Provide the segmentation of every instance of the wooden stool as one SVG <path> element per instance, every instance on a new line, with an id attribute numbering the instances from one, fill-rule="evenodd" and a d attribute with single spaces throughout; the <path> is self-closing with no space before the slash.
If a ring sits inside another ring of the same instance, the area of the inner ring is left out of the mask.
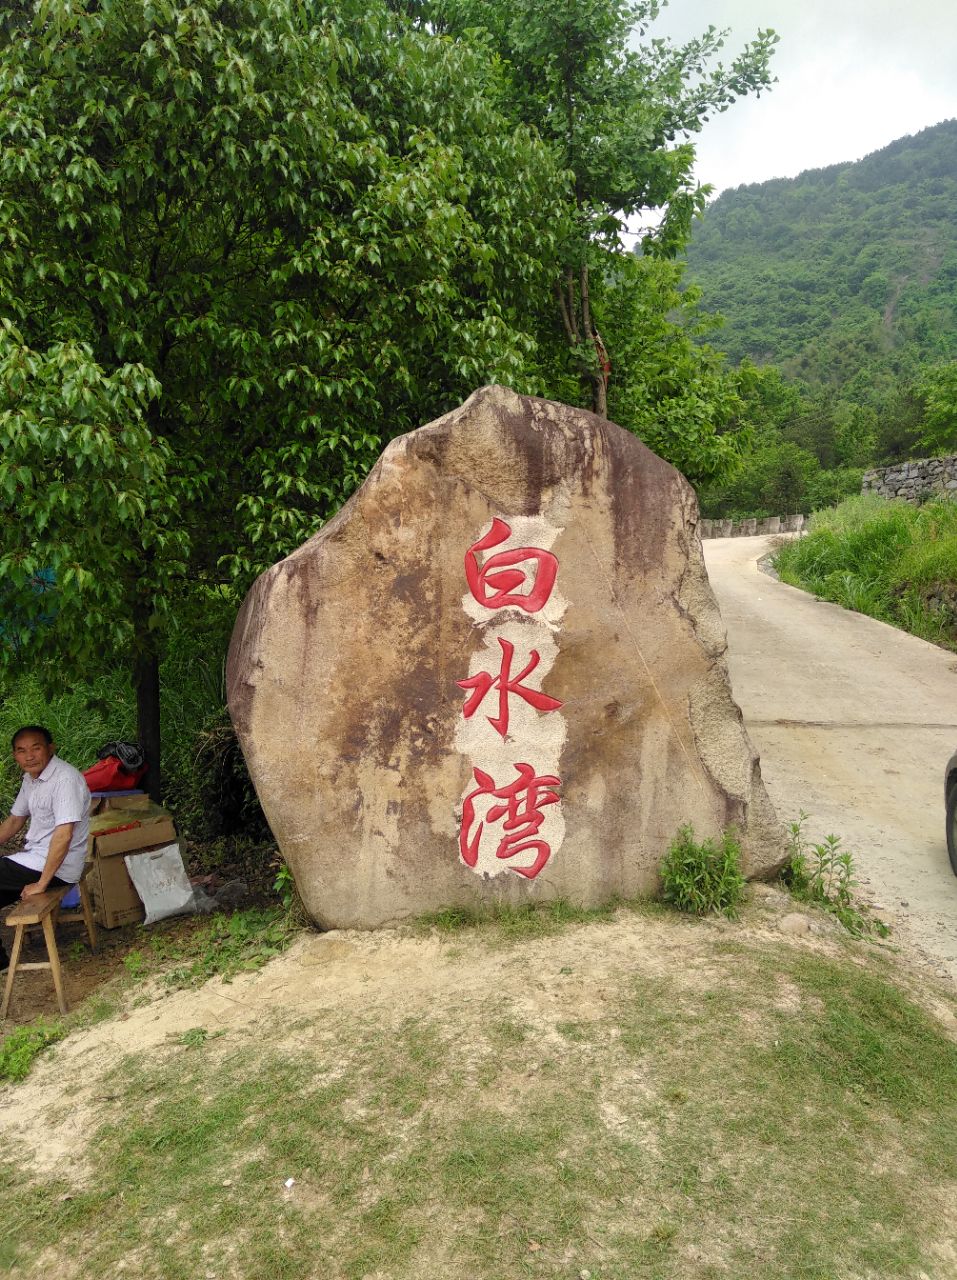
<path id="1" fill-rule="evenodd" d="M 60 1012 L 66 1015 L 68 1008 L 63 987 L 62 974 L 56 941 L 55 928 L 58 918 L 64 921 L 82 919 L 86 926 L 92 951 L 96 951 L 96 934 L 88 888 L 85 883 L 88 865 L 82 873 L 79 883 L 81 905 L 79 910 L 60 913 L 60 904 L 72 886 L 61 886 L 43 893 L 34 895 L 15 904 L 7 916 L 7 925 L 16 928 L 0 1013 L 0 1021 L 6 1018 L 16 971 L 22 970 L 51 969 Z M 42 927 L 48 955 L 48 961 L 23 963 L 19 961 L 25 929 L 38 925 Z"/>

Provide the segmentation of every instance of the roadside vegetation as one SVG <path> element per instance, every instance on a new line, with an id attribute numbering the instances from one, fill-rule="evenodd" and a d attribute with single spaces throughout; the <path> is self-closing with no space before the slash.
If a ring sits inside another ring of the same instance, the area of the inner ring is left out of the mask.
<path id="1" fill-rule="evenodd" d="M 875 936 L 883 938 L 889 935 L 888 925 L 872 914 L 856 897 L 857 882 L 853 852 L 845 846 L 840 836 L 830 834 L 817 844 L 807 838 L 805 828 L 809 815 L 803 812 L 789 826 L 789 856 L 781 875 L 782 882 L 792 895 L 800 901 L 818 906 L 831 913 L 855 937 Z"/>
<path id="2" fill-rule="evenodd" d="M 807 536 L 780 547 L 774 563 L 782 580 L 825 599 L 899 627 L 922 638 L 950 648 L 957 648 L 957 503 L 940 500 L 919 507 L 866 495 L 846 500 L 837 507 L 814 515 Z"/>

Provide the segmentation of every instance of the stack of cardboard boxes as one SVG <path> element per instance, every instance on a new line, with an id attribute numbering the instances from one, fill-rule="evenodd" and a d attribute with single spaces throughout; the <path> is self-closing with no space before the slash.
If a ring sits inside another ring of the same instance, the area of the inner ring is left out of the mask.
<path id="1" fill-rule="evenodd" d="M 92 894 L 96 921 L 107 929 L 142 920 L 145 914 L 144 906 L 130 879 L 125 862 L 125 855 L 155 850 L 176 840 L 176 829 L 171 814 L 142 794 L 117 793 L 102 798 L 90 821 L 88 860 L 91 864 L 88 881 Z"/>

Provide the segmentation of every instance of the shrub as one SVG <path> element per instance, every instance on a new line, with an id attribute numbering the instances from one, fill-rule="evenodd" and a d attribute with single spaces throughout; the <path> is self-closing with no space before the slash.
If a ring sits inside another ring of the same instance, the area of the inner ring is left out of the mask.
<path id="1" fill-rule="evenodd" d="M 709 838 L 700 843 L 696 841 L 693 828 L 687 824 L 680 828 L 661 864 L 662 890 L 664 899 L 680 910 L 698 915 L 705 915 L 712 912 L 733 918 L 743 895 L 745 882 L 740 870 L 741 847 L 732 831 L 725 832 L 719 844 Z"/>

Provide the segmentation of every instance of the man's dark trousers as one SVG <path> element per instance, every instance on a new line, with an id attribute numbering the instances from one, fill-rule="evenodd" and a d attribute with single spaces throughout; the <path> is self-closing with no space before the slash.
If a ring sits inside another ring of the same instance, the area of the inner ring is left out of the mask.
<path id="1" fill-rule="evenodd" d="M 33 868 L 26 867 L 14 861 L 8 856 L 0 857 L 0 909 L 12 904 L 19 900 L 24 886 L 39 880 L 42 872 Z M 7 967 L 7 955 L 2 943 L 0 941 L 0 969 Z M 61 887 L 68 883 L 55 876 L 50 881 L 50 888 Z"/>

